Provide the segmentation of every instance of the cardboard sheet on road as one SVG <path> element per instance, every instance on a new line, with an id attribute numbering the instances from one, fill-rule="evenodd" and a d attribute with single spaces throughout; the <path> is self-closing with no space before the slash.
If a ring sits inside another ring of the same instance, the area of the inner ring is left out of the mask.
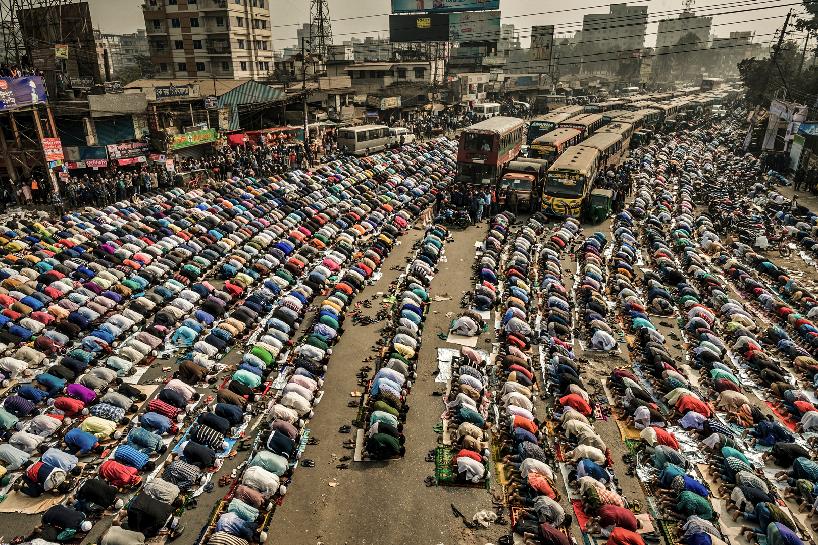
<path id="1" fill-rule="evenodd" d="M 55 496 L 50 494 L 46 494 L 38 498 L 34 498 L 21 493 L 17 491 L 11 491 L 0 504 L 0 513 L 19 513 L 31 515 L 41 513 L 60 503 L 65 499 L 66 495 L 61 495 Z"/>
<path id="2" fill-rule="evenodd" d="M 476 348 L 479 338 L 478 336 L 470 337 L 459 335 L 450 332 L 446 340 L 447 343 L 456 344 L 473 348 Z"/>

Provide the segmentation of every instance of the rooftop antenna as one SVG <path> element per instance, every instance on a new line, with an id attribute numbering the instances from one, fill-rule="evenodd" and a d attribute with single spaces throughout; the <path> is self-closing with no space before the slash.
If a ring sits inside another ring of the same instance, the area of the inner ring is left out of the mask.
<path id="1" fill-rule="evenodd" d="M 684 11 L 687 12 L 692 12 L 692 9 L 695 4 L 695 0 L 683 0 Z"/>

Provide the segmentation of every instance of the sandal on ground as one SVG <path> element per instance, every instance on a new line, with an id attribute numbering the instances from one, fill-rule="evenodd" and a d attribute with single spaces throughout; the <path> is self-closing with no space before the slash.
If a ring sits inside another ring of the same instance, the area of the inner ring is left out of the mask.
<path id="1" fill-rule="evenodd" d="M 303 459 L 302 461 L 301 459 L 301 463 L 304 467 L 308 467 L 310 468 L 315 467 L 315 461 L 311 459 Z"/>

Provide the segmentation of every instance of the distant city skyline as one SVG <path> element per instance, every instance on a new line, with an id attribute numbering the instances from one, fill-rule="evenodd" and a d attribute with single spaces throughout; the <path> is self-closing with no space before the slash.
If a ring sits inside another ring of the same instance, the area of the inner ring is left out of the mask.
<path id="1" fill-rule="evenodd" d="M 751 30 L 757 34 L 755 42 L 765 44 L 771 41 L 776 30 L 781 26 L 788 9 L 793 8 L 798 12 L 804 11 L 794 1 L 780 0 L 698 0 L 693 8 L 697 13 L 713 17 L 713 35 L 726 36 L 732 31 Z M 555 24 L 557 35 L 580 30 L 583 16 L 588 13 L 607 13 L 607 4 L 599 0 L 579 0 L 569 3 L 553 0 L 501 0 L 502 23 L 515 25 L 519 29 L 523 46 L 528 48 L 530 29 L 534 25 Z M 335 43 L 368 36 L 388 37 L 388 24 L 389 0 L 329 0 Z M 96 28 L 108 33 L 129 33 L 145 26 L 142 16 L 142 0 L 88 0 L 91 6 L 93 22 Z M 296 28 L 307 22 L 309 14 L 309 0 L 270 0 L 273 32 L 272 47 L 277 50 L 296 45 Z M 626 2 L 633 5 L 648 5 L 648 21 L 646 46 L 654 46 L 659 18 L 675 17 L 684 9 L 681 0 L 648 0 L 639 2 Z"/>

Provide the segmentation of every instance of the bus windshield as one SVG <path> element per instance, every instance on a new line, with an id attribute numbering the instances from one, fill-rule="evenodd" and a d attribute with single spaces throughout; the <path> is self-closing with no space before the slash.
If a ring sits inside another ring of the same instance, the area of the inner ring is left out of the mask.
<path id="1" fill-rule="evenodd" d="M 561 198 L 580 198 L 584 193 L 585 181 L 585 177 L 575 172 L 556 171 L 548 174 L 547 181 L 544 192 L 550 196 Z"/>
<path id="2" fill-rule="evenodd" d="M 458 164 L 458 176 L 461 181 L 470 184 L 490 184 L 496 178 L 497 170 L 493 165 L 489 165 L 474 163 L 464 163 L 462 162 Z"/>
<path id="3" fill-rule="evenodd" d="M 469 151 L 482 151 L 487 152 L 492 150 L 493 135 L 480 133 L 466 132 L 464 135 L 464 139 L 465 149 Z"/>

